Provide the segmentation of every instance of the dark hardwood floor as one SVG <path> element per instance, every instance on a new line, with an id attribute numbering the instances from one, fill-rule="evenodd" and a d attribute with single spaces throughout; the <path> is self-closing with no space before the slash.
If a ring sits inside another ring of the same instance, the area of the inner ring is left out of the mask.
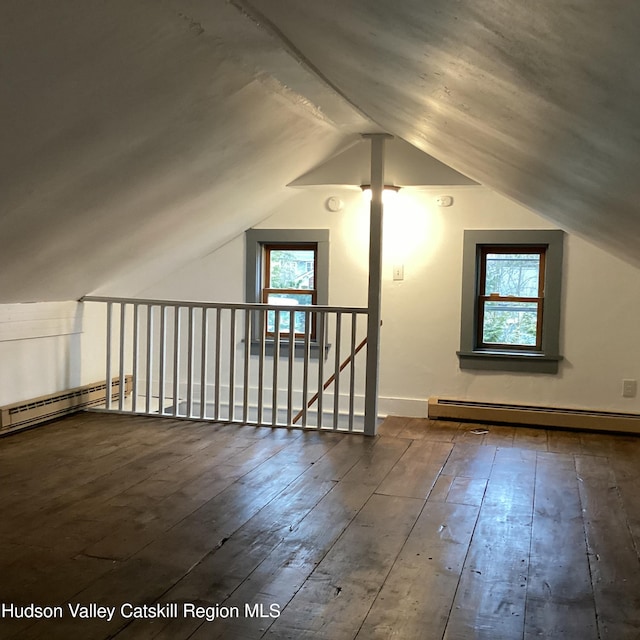
<path id="1" fill-rule="evenodd" d="M 640 639 L 640 437 L 496 426 L 464 425 L 417 419 L 387 418 L 376 439 L 359 436 L 85 413 L 0 440 L 0 638 L 4 639 L 235 640 L 258 638 L 509 640 L 523 639 L 634 640 Z"/>

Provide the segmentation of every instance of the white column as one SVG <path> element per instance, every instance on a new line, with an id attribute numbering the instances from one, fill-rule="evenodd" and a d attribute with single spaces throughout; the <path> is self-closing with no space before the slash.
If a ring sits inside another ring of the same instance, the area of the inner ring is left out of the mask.
<path id="1" fill-rule="evenodd" d="M 370 213 L 369 279 L 368 288 L 367 354 L 366 365 L 365 410 L 364 435 L 376 436 L 377 425 L 380 339 L 382 266 L 382 242 L 383 208 L 382 197 L 384 186 L 384 140 L 393 137 L 387 134 L 366 134 L 362 137 L 371 138 L 371 172 L 370 176 L 372 193 Z"/>

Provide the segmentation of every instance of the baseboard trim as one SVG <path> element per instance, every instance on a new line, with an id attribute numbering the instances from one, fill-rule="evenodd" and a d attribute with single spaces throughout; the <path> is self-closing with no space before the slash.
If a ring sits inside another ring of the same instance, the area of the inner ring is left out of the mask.
<path id="1" fill-rule="evenodd" d="M 428 418 L 492 423 L 502 423 L 585 430 L 607 431 L 640 434 L 640 415 L 636 414 L 591 410 L 492 403 L 430 397 L 428 403 Z"/>

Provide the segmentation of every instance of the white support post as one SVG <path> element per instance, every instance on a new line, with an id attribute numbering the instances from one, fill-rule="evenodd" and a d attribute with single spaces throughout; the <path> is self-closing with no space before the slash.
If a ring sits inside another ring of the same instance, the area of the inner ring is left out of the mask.
<path id="1" fill-rule="evenodd" d="M 380 336 L 381 306 L 382 263 L 382 243 L 383 209 L 382 197 L 384 186 L 384 140 L 392 137 L 387 134 L 367 134 L 363 136 L 371 139 L 371 187 L 372 195 L 370 211 L 369 279 L 368 293 L 367 344 L 364 435 L 375 436 L 377 428 Z"/>

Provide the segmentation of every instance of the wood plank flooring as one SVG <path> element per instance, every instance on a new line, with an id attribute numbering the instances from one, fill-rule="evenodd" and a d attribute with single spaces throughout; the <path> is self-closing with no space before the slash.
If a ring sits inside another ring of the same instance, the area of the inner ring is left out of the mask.
<path id="1" fill-rule="evenodd" d="M 640 437 L 387 417 L 378 438 L 90 413 L 85 413 L 0 440 L 0 639 L 15 640 L 55 639 L 180 640 L 318 639 L 531 640 L 535 638 L 574 640 L 640 640 Z M 74 619 L 70 605 L 102 607 Z"/>

